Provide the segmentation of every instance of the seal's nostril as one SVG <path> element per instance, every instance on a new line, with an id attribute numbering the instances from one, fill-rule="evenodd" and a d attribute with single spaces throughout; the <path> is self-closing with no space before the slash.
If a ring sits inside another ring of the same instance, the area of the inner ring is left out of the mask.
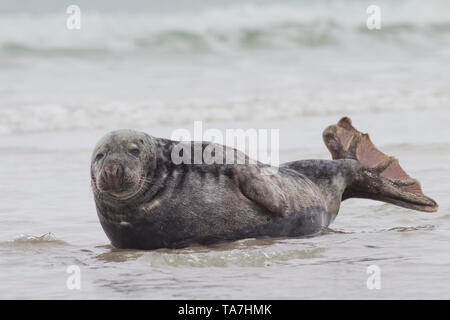
<path id="1" fill-rule="evenodd" d="M 117 179 L 121 181 L 123 174 L 123 167 L 120 165 L 116 165 L 115 171 L 115 175 Z"/>
<path id="2" fill-rule="evenodd" d="M 115 163 L 108 163 L 104 168 L 104 178 L 108 185 L 112 187 L 118 187 L 121 185 L 123 178 L 123 174 L 124 170 L 122 165 Z"/>

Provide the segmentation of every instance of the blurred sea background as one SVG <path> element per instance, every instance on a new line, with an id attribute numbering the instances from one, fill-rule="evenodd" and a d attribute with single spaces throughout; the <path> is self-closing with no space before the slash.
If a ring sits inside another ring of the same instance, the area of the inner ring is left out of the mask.
<path id="1" fill-rule="evenodd" d="M 450 175 L 450 2 L 444 0 L 422 1 L 326 1 L 207 0 L 177 1 L 113 1 L 1 0 L 0 5 L 0 215 L 0 298 L 258 298 L 277 299 L 318 298 L 439 298 L 450 298 Z M 250 239 L 214 246 L 148 252 L 112 249 L 97 220 L 89 179 L 90 152 L 99 138 L 109 130 L 124 128 L 142 129 L 151 135 L 169 137 L 176 128 L 192 129 L 194 120 L 203 120 L 205 128 L 280 128 L 280 160 L 331 158 L 321 140 L 321 131 L 344 115 L 351 116 L 357 128 L 371 133 L 372 140 L 382 150 L 399 158 L 406 171 L 421 181 L 425 192 L 441 204 L 438 214 L 419 213 L 368 200 L 347 200 L 332 227 L 318 237 L 303 239 Z M 82 269 L 82 290 L 68 290 L 66 267 L 77 264 Z M 368 265 L 379 265 L 382 273 L 382 289 L 370 291 L 366 285 Z M 81 30 L 68 30 L 66 8 L 74 3 L 81 8 Z M 366 25 L 368 5 L 378 5 L 381 10 L 381 30 L 369 30 Z"/>

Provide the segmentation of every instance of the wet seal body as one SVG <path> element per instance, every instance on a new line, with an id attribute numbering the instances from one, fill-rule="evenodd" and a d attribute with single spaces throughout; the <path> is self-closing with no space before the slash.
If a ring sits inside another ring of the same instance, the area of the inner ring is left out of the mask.
<path id="1" fill-rule="evenodd" d="M 129 130 L 114 131 L 104 137 L 97 145 L 92 156 L 91 179 L 97 211 L 102 227 L 114 246 L 120 248 L 148 249 L 185 247 L 193 243 L 206 244 L 252 237 L 282 237 L 309 236 L 319 233 L 333 221 L 339 210 L 341 201 L 352 197 L 371 198 L 422 211 L 437 211 L 437 204 L 422 193 L 419 183 L 404 172 L 395 159 L 384 154 L 374 147 L 367 135 L 362 134 L 351 126 L 350 118 L 343 118 L 338 124 L 327 128 L 324 132 L 324 140 L 334 160 L 307 160 L 284 163 L 274 174 L 268 165 L 253 161 L 239 151 L 223 146 L 214 145 L 226 152 L 233 152 L 236 161 L 232 164 L 176 164 L 171 160 L 172 152 L 181 142 L 153 137 L 141 132 Z M 212 143 L 190 142 L 188 148 L 204 150 Z"/>

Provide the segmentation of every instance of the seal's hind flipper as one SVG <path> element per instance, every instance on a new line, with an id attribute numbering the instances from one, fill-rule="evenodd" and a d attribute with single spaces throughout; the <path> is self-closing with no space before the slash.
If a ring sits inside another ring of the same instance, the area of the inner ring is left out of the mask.
<path id="1" fill-rule="evenodd" d="M 336 125 L 332 125 L 325 129 L 323 133 L 324 142 L 331 153 L 333 159 L 353 159 L 358 160 L 367 166 L 373 167 L 385 160 L 388 156 L 377 149 L 371 141 L 368 134 L 364 134 L 360 132 L 355 128 L 352 125 L 351 119 L 347 117 L 343 117 Z"/>
<path id="2" fill-rule="evenodd" d="M 323 133 L 323 138 L 325 143 L 331 154 L 333 159 L 353 159 L 359 161 L 368 170 L 364 170 L 363 178 L 364 182 L 357 185 L 359 190 L 355 190 L 356 185 L 351 187 L 354 197 L 361 197 L 384 201 L 404 207 L 422 211 L 433 212 L 437 210 L 438 206 L 436 202 L 423 194 L 419 181 L 410 177 L 401 167 L 398 160 L 381 152 L 371 141 L 367 133 L 363 134 L 353 127 L 350 118 L 344 116 L 336 125 L 332 125 L 325 129 Z"/>

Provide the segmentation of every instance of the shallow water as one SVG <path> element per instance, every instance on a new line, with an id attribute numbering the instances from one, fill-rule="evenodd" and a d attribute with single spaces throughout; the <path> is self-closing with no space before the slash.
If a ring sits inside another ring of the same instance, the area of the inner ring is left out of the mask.
<path id="1" fill-rule="evenodd" d="M 0 8 L 0 298 L 91 298 L 204 298 L 265 298 L 269 299 L 326 298 L 362 299 L 450 298 L 450 71 L 450 47 L 449 2 L 445 0 L 423 1 L 377 1 L 382 10 L 382 29 L 373 33 L 365 28 L 367 4 L 360 1 L 311 1 L 221 0 L 198 0 L 183 6 L 178 0 L 151 1 L 78 1 L 83 13 L 81 31 L 67 31 L 65 7 L 49 0 L 26 6 L 14 0 L 2 0 Z M 137 251 L 112 249 L 98 221 L 90 188 L 89 161 L 95 142 L 109 130 L 121 128 L 141 129 L 155 136 L 169 137 L 180 126 L 192 132 L 193 120 L 203 120 L 204 128 L 244 128 L 280 129 L 280 162 L 312 158 L 331 158 L 322 141 L 321 131 L 344 115 L 351 116 L 357 128 L 370 133 L 375 144 L 386 153 L 396 156 L 409 174 L 422 182 L 424 191 L 441 205 L 437 213 L 416 212 L 369 200 L 349 200 L 344 203 L 336 220 L 323 234 L 312 238 L 286 239 L 249 239 L 207 247 L 195 246 L 180 250 Z M 376 265 L 381 269 L 381 290 L 367 289 L 367 266 Z M 67 289 L 68 267 L 74 265 L 81 267 L 81 290 Z"/>
<path id="2" fill-rule="evenodd" d="M 394 113 L 354 116 L 354 123 L 363 130 L 371 132 L 373 140 L 385 151 L 398 157 L 408 172 L 422 182 L 425 192 L 440 203 L 439 213 L 420 213 L 369 200 L 349 200 L 343 203 L 338 217 L 329 230 L 316 237 L 293 239 L 249 239 L 206 247 L 196 246 L 178 250 L 158 250 L 154 251 L 118 250 L 111 247 L 97 220 L 92 194 L 89 188 L 89 161 L 92 145 L 104 133 L 100 131 L 28 134 L 16 135 L 0 138 L 2 161 L 0 171 L 2 200 L 0 206 L 2 220 L 0 236 L 0 297 L 5 298 L 193 298 L 272 298 L 276 299 L 315 298 L 450 298 L 450 253 L 448 249 L 450 238 L 450 210 L 448 173 L 450 164 L 450 141 L 446 124 L 450 119 L 450 112 L 432 113 L 415 113 L 404 114 Z M 270 123 L 274 127 L 284 128 L 280 131 L 281 161 L 307 158 L 330 158 L 319 134 L 326 123 L 334 123 L 334 117 L 307 117 Z M 81 268 L 81 290 L 69 290 L 66 285 L 67 277 L 66 268 L 75 264 Z M 378 265 L 381 269 L 381 290 L 369 290 L 366 286 L 368 265 Z M 171 127 L 153 127 L 150 132 L 163 137 L 172 131 Z M 253 123 L 250 127 L 267 127 L 267 123 Z M 416 131 L 420 122 L 426 135 Z M 399 122 L 395 120 L 406 116 L 409 122 Z M 243 126 L 241 122 L 223 126 Z"/>

